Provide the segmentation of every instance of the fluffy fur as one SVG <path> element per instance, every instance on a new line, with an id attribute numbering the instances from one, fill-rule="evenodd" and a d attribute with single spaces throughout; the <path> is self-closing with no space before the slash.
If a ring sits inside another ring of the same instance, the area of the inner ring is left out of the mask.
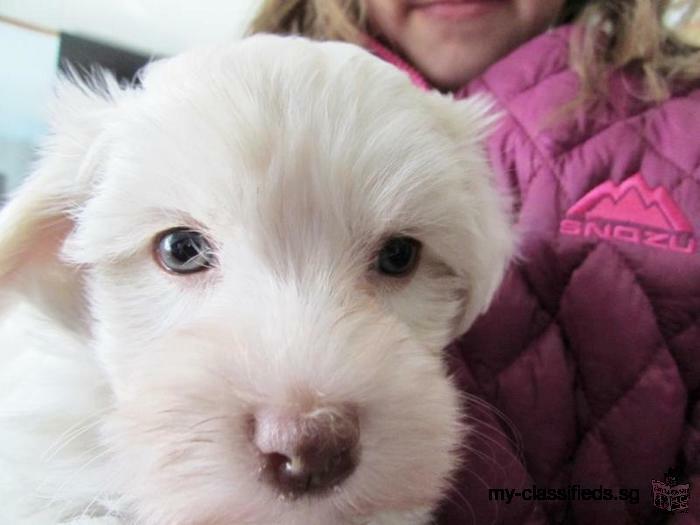
<path id="1" fill-rule="evenodd" d="M 231 45 L 202 49 L 149 65 L 139 86 L 121 87 L 105 76 L 89 85 L 64 80 L 59 87 L 52 132 L 35 172 L 0 215 L 0 522 L 13 524 L 276 525 L 406 525 L 426 523 L 459 461 L 465 430 L 460 424 L 460 396 L 447 374 L 439 351 L 488 305 L 512 250 L 512 235 L 500 196 L 493 190 L 480 142 L 493 120 L 488 103 L 480 98 L 457 103 L 439 94 L 419 92 L 397 71 L 354 46 L 259 35 Z M 258 410 L 273 406 L 312 411 L 341 404 L 357 406 L 360 424 L 360 461 L 353 475 L 327 495 L 288 500 L 261 482 L 245 421 Z M 180 226 L 198 229 L 214 243 L 217 267 L 202 273 L 174 276 L 153 260 L 154 239 L 163 231 Z M 411 235 L 423 243 L 420 264 L 410 278 L 383 277 L 372 264 L 383 241 L 396 234 Z"/>

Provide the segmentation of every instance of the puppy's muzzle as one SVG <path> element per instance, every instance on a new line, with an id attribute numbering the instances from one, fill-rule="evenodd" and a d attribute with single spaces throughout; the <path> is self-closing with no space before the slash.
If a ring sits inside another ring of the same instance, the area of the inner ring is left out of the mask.
<path id="1" fill-rule="evenodd" d="M 316 495 L 338 486 L 353 473 L 359 458 L 359 441 L 360 431 L 357 411 L 351 407 L 318 408 L 303 414 L 271 408 L 258 411 L 253 418 L 253 442 L 257 449 L 260 463 L 261 478 L 284 496 L 293 498 L 308 495 Z"/>

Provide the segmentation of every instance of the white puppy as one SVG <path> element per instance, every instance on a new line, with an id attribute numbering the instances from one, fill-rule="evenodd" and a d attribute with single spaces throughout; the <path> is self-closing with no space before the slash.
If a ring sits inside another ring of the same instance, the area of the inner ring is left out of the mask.
<path id="1" fill-rule="evenodd" d="M 486 100 L 454 101 L 437 93 L 420 93 L 401 73 L 354 46 L 260 35 L 231 45 L 199 50 L 148 66 L 141 87 L 120 87 L 106 77 L 93 87 L 64 81 L 60 86 L 52 133 L 35 172 L 0 216 L 0 524 L 110 523 L 156 525 L 407 525 L 427 523 L 460 460 L 466 430 L 460 422 L 460 397 L 441 360 L 441 349 L 488 305 L 512 250 L 511 230 L 500 197 L 492 187 L 480 142 L 493 120 Z"/>

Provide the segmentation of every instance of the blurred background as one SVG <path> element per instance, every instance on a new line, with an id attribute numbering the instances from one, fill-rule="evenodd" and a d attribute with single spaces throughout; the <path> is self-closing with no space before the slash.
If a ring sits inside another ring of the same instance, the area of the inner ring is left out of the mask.
<path id="1" fill-rule="evenodd" d="M 198 44 L 220 41 L 230 38 L 240 38 L 259 5 L 259 0 L 0 0 L 0 175 L 0 202 L 29 172 L 37 143 L 45 132 L 47 102 L 50 98 L 53 82 L 59 65 L 65 61 L 86 67 L 96 63 L 113 70 L 122 78 L 131 78 L 136 70 L 150 59 L 177 53 Z"/>
<path id="2" fill-rule="evenodd" d="M 148 60 L 177 53 L 195 45 L 241 37 L 262 0 L 0 0 L 0 66 L 2 72 L 0 86 L 0 204 L 30 171 L 37 143 L 45 132 L 46 108 L 57 69 L 66 61 L 88 68 L 94 63 L 113 70 L 120 78 L 130 78 Z M 688 16 L 686 0 L 675 0 L 667 15 L 667 22 L 700 46 L 700 13 Z"/>

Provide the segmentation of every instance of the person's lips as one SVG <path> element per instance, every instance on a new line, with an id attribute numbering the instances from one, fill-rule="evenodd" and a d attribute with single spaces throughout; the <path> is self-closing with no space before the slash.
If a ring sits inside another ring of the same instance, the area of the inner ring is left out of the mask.
<path id="1" fill-rule="evenodd" d="M 459 20 L 481 16 L 501 7 L 509 0 L 417 0 L 411 3 L 411 8 L 427 15 L 449 20 Z"/>

